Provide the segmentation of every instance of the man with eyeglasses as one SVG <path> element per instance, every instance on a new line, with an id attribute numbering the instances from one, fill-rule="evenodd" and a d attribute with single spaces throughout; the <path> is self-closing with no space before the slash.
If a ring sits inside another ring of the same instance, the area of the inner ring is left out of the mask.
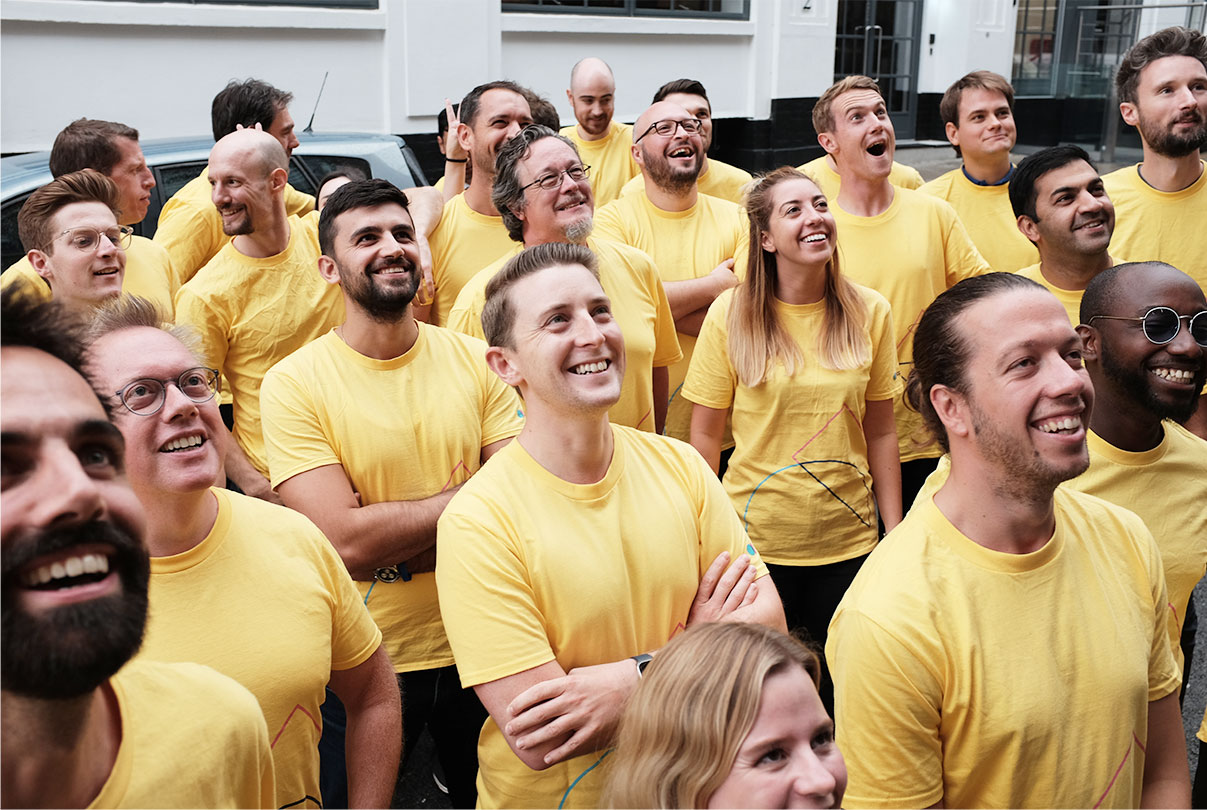
<path id="1" fill-rule="evenodd" d="M 1189 675 L 1195 642 L 1192 592 L 1207 568 L 1207 444 L 1178 424 L 1194 411 L 1198 392 L 1207 380 L 1207 298 L 1191 277 L 1160 261 L 1118 265 L 1101 272 L 1090 282 L 1081 301 L 1078 331 L 1084 342 L 1083 357 L 1097 396 L 1087 437 L 1090 456 L 1090 469 L 1065 485 L 1132 510 L 1143 519 L 1160 546 L 1171 608 L 1171 644 L 1183 670 L 1183 691 Z"/>
<path id="2" fill-rule="evenodd" d="M 1009 194 L 1018 229 L 1038 249 L 1040 261 L 1016 271 L 1050 290 L 1065 308 L 1072 325 L 1079 325 L 1082 294 L 1091 280 L 1107 268 L 1123 263 L 1108 252 L 1116 220 L 1114 207 L 1101 178 L 1087 153 L 1078 146 L 1063 145 L 1044 149 L 1029 155 L 1020 162 L 1011 179 Z"/>
<path id="3" fill-rule="evenodd" d="M 641 191 L 625 195 L 599 210 L 595 223 L 597 236 L 641 249 L 653 259 L 664 285 L 683 357 L 669 368 L 669 395 L 665 433 L 686 442 L 690 436 L 691 403 L 678 396 L 705 313 L 715 298 L 726 289 L 736 285 L 748 259 L 748 224 L 742 208 L 729 201 L 698 193 L 697 180 L 705 157 L 701 122 L 680 105 L 665 100 L 652 105 L 640 116 L 634 129 L 633 156 L 641 169 L 644 187 Z"/>
<path id="4" fill-rule="evenodd" d="M 321 731 L 320 710 L 327 682 L 348 708 L 348 760 L 351 807 L 386 807 L 391 799 L 401 736 L 397 693 L 380 634 L 332 545 L 310 521 L 295 511 L 212 486 L 221 469 L 226 435 L 216 400 L 218 374 L 203 364 L 190 346 L 196 339 L 189 328 L 164 325 L 163 313 L 144 299 L 125 297 L 98 312 L 92 324 L 85 367 L 95 386 L 111 402 L 112 420 L 125 438 L 127 477 L 147 516 L 146 543 L 150 553 L 149 621 L 140 657 L 149 661 L 203 663 L 245 685 L 257 698 L 267 723 L 276 775 L 275 807 L 320 805 L 318 741 Z"/>
<path id="5" fill-rule="evenodd" d="M 233 439 L 226 448 L 226 475 L 246 494 L 279 502 L 267 479 L 268 470 L 260 423 L 259 388 L 262 377 L 274 363 L 337 325 L 343 317 L 343 298 L 320 278 L 317 269 L 319 250 L 314 220 L 288 216 L 285 200 L 289 159 L 278 140 L 266 132 L 247 128 L 223 137 L 212 150 L 207 171 L 213 201 L 226 231 L 234 237 L 176 295 L 177 322 L 194 327 L 202 337 L 202 355 L 207 363 L 220 370 L 230 384 L 233 401 Z"/>
<path id="6" fill-rule="evenodd" d="M 87 169 L 59 177 L 34 192 L 18 212 L 18 231 L 30 266 L 40 278 L 38 285 L 48 285 L 53 299 L 85 316 L 108 299 L 121 295 L 126 261 L 125 248 L 130 244 L 131 228 L 118 225 L 118 193 L 115 184 L 98 171 Z M 37 286 L 22 284 L 19 289 L 29 291 L 38 290 Z"/>
<path id="7" fill-rule="evenodd" d="M 584 244 L 598 257 L 601 282 L 613 303 L 615 315 L 625 336 L 626 371 L 620 399 L 609 411 L 610 422 L 656 432 L 663 431 L 668 397 L 668 366 L 681 358 L 669 304 L 656 267 L 647 254 L 619 242 L 592 236 L 594 206 L 593 191 L 589 179 L 594 168 L 583 164 L 572 141 L 548 128 L 536 125 L 525 128 L 499 151 L 492 197 L 512 239 L 519 243 L 511 252 L 477 274 L 462 288 L 448 320 L 450 328 L 484 339 L 481 317 L 487 285 L 510 258 L 524 248 L 549 242 Z"/>
<path id="8" fill-rule="evenodd" d="M 137 130 L 120 123 L 82 118 L 73 122 L 58 134 L 51 150 L 49 165 L 52 175 L 57 177 L 87 168 L 97 170 L 113 181 L 117 189 L 117 211 L 118 225 L 136 226 L 145 216 L 155 181 L 139 147 Z M 122 284 L 122 292 L 149 298 L 171 313 L 177 282 L 170 258 L 163 248 L 144 236 L 132 235 L 126 248 L 127 262 Z M 33 283 L 26 289 L 46 299 L 51 298 L 49 288 L 33 268 L 27 257 L 23 257 L 0 275 L 0 287 L 5 287 L 21 278 Z"/>
<path id="9" fill-rule="evenodd" d="M 892 184 L 895 131 L 878 84 L 868 76 L 852 75 L 838 81 L 822 94 L 811 113 L 818 141 L 832 159 L 842 182 L 835 196 L 829 197 L 830 210 L 838 227 L 842 272 L 854 281 L 879 291 L 891 304 L 900 367 L 905 375 L 912 361 L 912 335 L 921 313 L 939 294 L 961 280 L 990 271 L 951 204 L 929 194 Z M 902 500 L 907 510 L 925 479 L 936 466 L 940 451 L 923 426 L 921 418 L 899 398 L 894 403 L 902 472 Z"/>
<path id="10" fill-rule="evenodd" d="M 522 421 L 515 393 L 488 371 L 483 342 L 415 321 L 412 304 L 419 284 L 418 247 L 407 195 L 382 179 L 348 183 L 333 192 L 320 214 L 321 276 L 345 301 L 347 318 L 336 328 L 279 362 L 263 381 L 263 422 L 272 482 L 287 505 L 315 520 L 341 555 L 379 627 L 403 693 L 403 724 L 408 754 L 426 727 L 431 732 L 454 807 L 475 806 L 476 740 L 486 713 L 471 690 L 461 690 L 442 622 L 435 584 L 436 520 L 454 492 L 519 431 Z"/>
<path id="11" fill-rule="evenodd" d="M 639 168 L 631 155 L 630 145 L 633 127 L 614 120 L 615 79 L 610 66 L 598 57 L 586 57 L 573 66 L 570 76 L 570 86 L 566 93 L 574 112 L 576 124 L 562 128 L 560 134 L 570 139 L 575 145 L 583 161 L 593 166 L 593 173 L 590 182 L 597 205 L 602 207 L 619 196 L 622 188 L 630 179 L 639 175 Z"/>

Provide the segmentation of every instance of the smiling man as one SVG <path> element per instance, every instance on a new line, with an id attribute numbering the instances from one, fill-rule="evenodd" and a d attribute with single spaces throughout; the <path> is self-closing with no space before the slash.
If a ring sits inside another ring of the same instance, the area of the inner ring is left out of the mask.
<path id="1" fill-rule="evenodd" d="M 426 727 L 431 731 L 454 807 L 471 807 L 475 804 L 476 742 L 486 712 L 471 689 L 461 689 L 441 619 L 435 584 L 436 520 L 455 491 L 520 430 L 519 402 L 485 365 L 483 342 L 415 321 L 412 303 L 419 285 L 418 248 L 407 196 L 384 179 L 347 183 L 332 194 L 321 213 L 319 271 L 330 288 L 345 299 L 347 317 L 341 325 L 278 363 L 263 380 L 263 423 L 272 483 L 286 504 L 310 517 L 327 535 L 343 559 L 380 629 L 403 694 L 405 751 L 410 752 Z"/>
<path id="2" fill-rule="evenodd" d="M 319 247 L 314 220 L 288 216 L 285 200 L 289 160 L 278 140 L 265 132 L 245 129 L 223 137 L 212 150 L 207 173 L 213 202 L 225 233 L 234 237 L 177 293 L 177 323 L 194 327 L 202 337 L 201 357 L 225 376 L 233 391 L 234 441 L 227 444 L 225 473 L 245 494 L 277 501 L 270 487 L 260 419 L 260 383 L 265 373 L 278 361 L 337 325 L 343 319 L 344 303 L 337 290 L 324 282 L 317 270 Z"/>
<path id="3" fill-rule="evenodd" d="M 401 738 L 398 698 L 382 639 L 336 552 L 311 522 L 289 509 L 215 487 L 229 437 L 218 412 L 216 375 L 188 346 L 190 329 L 163 326 L 163 315 L 144 299 L 125 297 L 98 313 L 91 327 L 86 369 L 99 391 L 116 392 L 113 420 L 125 438 L 128 478 L 147 515 L 147 545 L 151 554 L 150 619 L 141 657 L 154 661 L 202 663 L 242 683 L 258 698 L 273 740 L 277 808 L 324 802 L 319 786 L 319 711 L 328 681 L 348 711 L 349 807 L 385 807 L 391 799 Z M 263 573 L 272 572 L 272 598 L 265 599 Z M 309 720 L 293 722 L 300 710 Z"/>
<path id="4" fill-rule="evenodd" d="M 899 364 L 904 375 L 912 363 L 912 338 L 919 316 L 937 295 L 959 281 L 990 270 L 951 205 L 931 195 L 896 186 L 890 181 L 896 142 L 894 129 L 878 85 L 867 76 L 847 76 L 824 92 L 811 113 L 819 142 L 834 162 L 843 183 L 837 197 L 828 199 L 838 229 L 843 274 L 883 294 L 891 304 Z M 907 511 L 926 476 L 933 470 L 940 452 L 923 427 L 920 417 L 897 398 L 894 405 L 901 462 L 903 503 Z"/>
<path id="5" fill-rule="evenodd" d="M 13 288 L 28 291 L 49 287 L 51 297 L 83 317 L 107 300 L 121 294 L 126 260 L 125 247 L 130 244 L 129 228 L 118 226 L 118 191 L 114 183 L 98 171 L 87 169 L 62 176 L 34 192 L 18 212 L 18 228 L 29 266 L 39 278 L 37 286 L 22 284 Z"/>
<path id="6" fill-rule="evenodd" d="M 909 397 L 951 459 L 950 475 L 932 497 L 923 497 L 867 560 L 833 617 L 827 650 L 836 684 L 836 725 L 849 770 L 848 803 L 862 807 L 1186 807 L 1189 801 L 1189 776 L 1178 700 L 1179 672 L 1170 649 L 1167 598 L 1160 551 L 1136 514 L 1058 486 L 1084 472 L 1090 463 L 1085 438 L 1095 393 L 1082 363 L 1082 343 L 1058 302 L 1041 286 L 1016 274 L 997 273 L 962 282 L 939 296 L 923 315 L 916 334 L 917 353 L 908 383 Z"/>
<path id="7" fill-rule="evenodd" d="M 618 242 L 591 236 L 594 208 L 589 178 L 591 168 L 582 163 L 573 142 L 544 126 L 529 126 L 504 146 L 496 163 L 497 172 L 492 197 L 513 239 L 520 243 L 514 250 L 551 242 L 584 243 L 599 259 L 601 283 L 615 306 L 615 313 L 625 335 L 626 371 L 621 397 L 609 413 L 612 423 L 661 432 L 665 422 L 668 393 L 668 366 L 681 358 L 670 307 L 656 267 L 646 253 Z M 449 317 L 450 328 L 484 339 L 481 317 L 487 285 L 510 258 L 509 254 L 476 274 L 463 288 Z"/>
<path id="8" fill-rule="evenodd" d="M 963 165 L 923 185 L 920 190 L 949 202 L 958 213 L 975 245 L 994 270 L 1012 272 L 1035 262 L 1035 249 L 1016 227 L 1008 192 L 1014 168 L 1010 161 L 1010 151 L 1015 145 L 1017 133 L 1013 115 L 1014 93 L 1009 81 L 995 73 L 985 70 L 972 72 L 953 83 L 943 95 L 939 108 L 947 137 Z"/>
<path id="9" fill-rule="evenodd" d="M 155 180 L 139 146 L 137 130 L 120 123 L 82 118 L 71 123 L 56 136 L 49 160 L 49 168 L 55 178 L 88 168 L 98 171 L 113 181 L 117 189 L 116 213 L 119 226 L 134 226 L 141 222 L 146 214 Z M 170 312 L 177 283 L 169 256 L 163 248 L 144 236 L 132 235 L 126 249 L 127 261 L 122 284 L 122 292 L 148 298 Z M 49 300 L 49 288 L 39 277 L 25 256 L 4 271 L 0 285 L 5 287 L 21 278 L 34 282 L 29 288 Z"/>
<path id="10" fill-rule="evenodd" d="M 615 80 L 611 69 L 605 61 L 595 57 L 586 57 L 575 64 L 570 74 L 570 88 L 565 92 L 575 114 L 576 124 L 562 128 L 560 134 L 572 140 L 585 163 L 594 167 L 590 180 L 597 205 L 603 206 L 620 196 L 621 190 L 630 179 L 639 175 L 640 171 L 631 154 L 630 145 L 633 127 L 613 120 L 615 91 Z"/>
<path id="11" fill-rule="evenodd" d="M 126 663 L 139 650 L 147 614 L 148 558 L 143 542 L 144 514 L 126 480 L 122 436 L 110 422 L 104 405 L 82 375 L 80 329 L 59 307 L 5 290 L 0 303 L 0 402 L 3 466 L 0 495 L 3 612 L 0 758 L 4 806 L 21 807 L 275 807 L 273 769 L 265 722 L 248 690 L 207 668 L 191 664 Z"/>
<path id="12" fill-rule="evenodd" d="M 1012 178 L 1009 193 L 1012 209 L 1017 219 L 1017 230 L 1034 244 L 1041 261 L 1016 271 L 1048 289 L 1065 308 L 1072 325 L 1081 323 L 1079 310 L 1083 292 L 1096 275 L 1120 262 L 1108 252 L 1116 221 L 1114 206 L 1088 154 L 1078 146 L 1064 145 L 1040 150 L 1022 159 Z"/>
<path id="13" fill-rule="evenodd" d="M 690 437 L 691 404 L 677 395 L 686 375 L 698 331 L 709 306 L 722 291 L 736 285 L 747 260 L 749 227 L 744 212 L 734 203 L 699 193 L 697 181 L 705 157 L 701 122 L 680 105 L 663 100 L 650 106 L 639 118 L 633 133 L 632 153 L 642 171 L 643 189 L 623 196 L 597 211 L 595 235 L 634 247 L 650 255 L 659 271 L 674 319 L 683 358 L 670 367 L 668 386 L 670 393 L 665 432 L 686 442 Z"/>
<path id="14" fill-rule="evenodd" d="M 491 715 L 480 736 L 478 794 L 481 807 L 596 807 L 607 764 L 600 752 L 610 744 L 623 707 L 649 657 L 687 623 L 725 618 L 785 628 L 780 598 L 714 474 L 691 447 L 643 431 L 609 424 L 608 412 L 621 395 L 625 361 L 624 340 L 600 282 L 593 254 L 585 246 L 554 242 L 529 248 L 512 259 L 488 284 L 483 318 L 491 370 L 523 396 L 526 419 L 522 433 L 458 492 L 439 519 L 437 577 L 443 618 L 463 685 L 474 687 Z"/>

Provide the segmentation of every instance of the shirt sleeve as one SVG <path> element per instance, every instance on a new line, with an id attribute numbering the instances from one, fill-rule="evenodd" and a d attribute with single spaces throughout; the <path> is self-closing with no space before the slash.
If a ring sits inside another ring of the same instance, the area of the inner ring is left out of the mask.
<path id="1" fill-rule="evenodd" d="M 298 380 L 274 367 L 266 374 L 261 386 L 261 418 L 271 486 L 276 487 L 293 476 L 324 466 L 342 463 L 324 430 L 310 394 Z"/>
<path id="2" fill-rule="evenodd" d="M 649 297 L 655 304 L 655 321 L 654 326 L 655 348 L 652 366 L 657 367 L 669 366 L 682 359 L 682 353 L 665 289 L 653 260 L 642 251 L 643 261 L 634 270 L 647 288 Z"/>
<path id="3" fill-rule="evenodd" d="M 728 291 L 715 300 L 709 309 L 701 326 L 682 390 L 682 396 L 694 403 L 720 410 L 731 408 L 737 384 L 737 377 L 728 354 L 727 321 L 729 309 L 732 304 L 732 293 Z"/>
<path id="4" fill-rule="evenodd" d="M 381 645 L 382 633 L 372 618 L 357 588 L 353 582 L 342 560 L 324 534 L 316 526 L 312 529 L 316 537 L 318 552 L 317 566 L 325 581 L 332 604 L 332 637 L 331 670 L 345 670 L 353 668 L 367 661 Z"/>
<path id="5" fill-rule="evenodd" d="M 308 194 L 299 191 L 287 184 L 285 189 L 284 198 L 288 216 L 303 216 L 315 210 L 316 205 L 315 198 Z"/>
<path id="6" fill-rule="evenodd" d="M 222 246 L 213 242 L 214 226 L 207 213 L 188 203 L 173 198 L 168 200 L 161 212 L 153 241 L 163 247 L 168 253 L 175 276 L 173 286 L 178 290 L 190 279 L 217 253 Z"/>
<path id="7" fill-rule="evenodd" d="M 992 272 L 992 269 L 975 246 L 965 227 L 950 204 L 944 201 L 935 201 L 941 208 L 942 230 L 944 234 L 945 272 L 948 288 L 965 279 Z"/>
<path id="8" fill-rule="evenodd" d="M 683 449 L 688 458 L 688 464 L 697 483 L 696 490 L 699 505 L 700 551 L 698 563 L 701 578 L 720 552 L 729 552 L 731 559 L 735 559 L 742 554 L 748 554 L 756 571 L 756 579 L 769 574 L 766 564 L 748 536 L 720 480 L 699 454 L 692 449 Z"/>
<path id="9" fill-rule="evenodd" d="M 228 335 L 229 323 L 224 313 L 209 299 L 198 294 L 192 286 L 186 284 L 177 293 L 175 304 L 176 324 L 192 327 L 201 339 L 201 352 L 206 362 L 220 372 L 224 371 L 225 362 L 229 346 Z"/>
<path id="10" fill-rule="evenodd" d="M 481 372 L 484 382 L 484 399 L 482 430 L 482 445 L 485 446 L 504 439 L 516 436 L 522 430 L 524 418 L 522 401 L 514 390 L 487 368 L 483 359 Z"/>

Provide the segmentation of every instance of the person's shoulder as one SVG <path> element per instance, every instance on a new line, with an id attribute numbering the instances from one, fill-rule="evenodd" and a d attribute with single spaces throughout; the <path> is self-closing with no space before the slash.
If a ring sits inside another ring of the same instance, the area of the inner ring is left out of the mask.
<path id="1" fill-rule="evenodd" d="M 610 125 L 611 137 L 618 138 L 623 146 L 629 145 L 624 143 L 625 139 L 631 139 L 633 129 L 633 125 L 624 123 L 613 119 Z"/>
<path id="2" fill-rule="evenodd" d="M 943 174 L 919 187 L 918 191 L 946 200 L 950 198 L 954 186 L 961 172 L 961 168 L 957 168 Z"/>
<path id="3" fill-rule="evenodd" d="M 798 165 L 797 170 L 803 173 L 808 174 L 815 171 L 823 169 L 828 169 L 828 165 L 825 160 L 827 156 L 824 154 L 799 166 Z"/>
<path id="4" fill-rule="evenodd" d="M 180 205 L 188 205 L 195 206 L 206 212 L 213 210 L 216 215 L 212 200 L 212 190 L 208 178 L 208 168 L 203 168 L 201 172 L 178 189 L 168 202 Z"/>
<path id="5" fill-rule="evenodd" d="M 924 184 L 923 177 L 917 169 L 911 166 L 893 161 L 889 178 L 892 183 L 900 188 L 917 189 Z"/>
<path id="6" fill-rule="evenodd" d="M 671 471 L 682 476 L 685 482 L 702 480 L 704 475 L 710 475 L 715 477 L 698 451 L 688 443 L 672 437 L 613 423 L 612 428 L 615 441 L 624 446 L 626 470 L 633 464 L 640 464 Z"/>
<path id="7" fill-rule="evenodd" d="M 636 247 L 615 240 L 608 237 L 593 237 L 588 238 L 588 247 L 596 253 L 601 262 L 608 261 L 618 261 L 635 268 L 647 266 L 653 267 L 653 259 L 644 251 Z"/>
<path id="8" fill-rule="evenodd" d="M 265 378 L 282 376 L 300 380 L 308 380 L 316 378 L 314 372 L 318 367 L 325 365 L 324 361 L 331 357 L 335 348 L 331 342 L 340 340 L 332 330 L 298 348 L 275 363 L 265 374 Z"/>
<path id="9" fill-rule="evenodd" d="M 1137 538 L 1152 537 L 1142 519 L 1131 510 L 1093 495 L 1061 486 L 1056 488 L 1054 495 L 1054 504 L 1057 523 L 1075 535 L 1110 544 L 1115 542 L 1112 538 L 1134 542 Z"/>
<path id="10" fill-rule="evenodd" d="M 232 718 L 262 716 L 258 701 L 248 689 L 233 679 L 203 664 L 190 662 L 165 662 L 148 660 L 140 657 L 130 661 L 113 676 L 113 682 L 120 687 L 133 699 L 159 707 L 191 705 L 209 707 L 211 714 Z"/>
<path id="11" fill-rule="evenodd" d="M 1179 424 L 1170 420 L 1165 420 L 1162 424 L 1169 438 L 1172 445 L 1200 458 L 1207 459 L 1207 441 Z M 1206 486 L 1207 482 L 1203 482 Z"/>
<path id="12" fill-rule="evenodd" d="M 248 546 L 258 548 L 257 554 L 283 561 L 287 558 L 303 557 L 309 560 L 324 555 L 331 546 L 324 534 L 309 518 L 293 509 L 240 493 L 214 488 L 215 496 L 224 501 L 230 513 L 228 538 L 234 536 L 241 537 Z"/>
<path id="13" fill-rule="evenodd" d="M 752 178 L 752 173 L 731 164 L 713 158 L 709 158 L 709 173 L 717 171 L 719 176 L 727 181 L 742 183 L 749 182 Z"/>
<path id="14" fill-rule="evenodd" d="M 456 354 L 465 361 L 467 365 L 485 368 L 484 357 L 488 346 L 485 340 L 477 337 L 459 332 L 453 329 L 424 323 L 420 328 L 424 333 L 425 338 L 431 347 L 440 349 Z"/>
<path id="15" fill-rule="evenodd" d="M 891 313 L 891 306 L 886 297 L 881 293 L 873 288 L 862 285 L 848 279 L 849 282 L 860 296 L 871 313 L 875 316 L 882 316 Z"/>
<path id="16" fill-rule="evenodd" d="M 948 201 L 932 194 L 926 193 L 919 189 L 898 186 L 894 190 L 903 210 L 911 210 L 928 219 L 946 226 L 958 221 L 958 214 Z"/>
<path id="17" fill-rule="evenodd" d="M 1103 184 L 1109 195 L 1113 195 L 1135 191 L 1143 191 L 1145 185 L 1139 174 L 1139 164 L 1133 164 L 1102 175 Z"/>

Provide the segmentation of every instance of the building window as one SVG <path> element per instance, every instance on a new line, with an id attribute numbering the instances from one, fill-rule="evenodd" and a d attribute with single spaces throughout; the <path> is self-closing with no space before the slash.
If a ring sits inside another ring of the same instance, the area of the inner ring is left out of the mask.
<path id="1" fill-rule="evenodd" d="M 379 0 L 134 0 L 134 2 L 166 2 L 187 5 L 212 5 L 227 6 L 236 5 L 261 6 L 280 6 L 322 8 L 332 8 L 366 10 L 375 10 L 379 8 Z"/>
<path id="2" fill-rule="evenodd" d="M 1017 95 L 1049 95 L 1053 93 L 1052 81 L 1057 57 L 1057 38 L 1060 7 L 1058 0 L 1018 0 L 1018 7 L 1012 83 Z"/>
<path id="3" fill-rule="evenodd" d="M 720 19 L 749 19 L 750 0 L 500 0 L 503 12 L 571 13 L 582 14 L 626 16 L 686 17 Z"/>

